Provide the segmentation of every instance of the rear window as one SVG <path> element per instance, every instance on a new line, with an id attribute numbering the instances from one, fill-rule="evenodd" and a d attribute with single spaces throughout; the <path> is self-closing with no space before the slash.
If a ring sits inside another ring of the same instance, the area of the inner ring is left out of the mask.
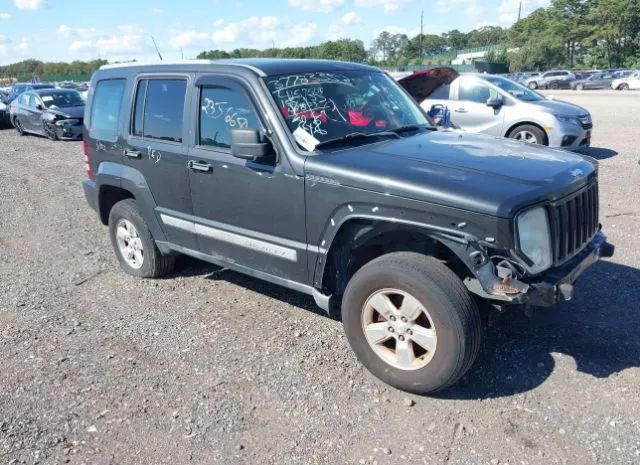
<path id="1" fill-rule="evenodd" d="M 186 90 L 186 80 L 180 79 L 152 79 L 140 81 L 137 89 L 132 128 L 133 135 L 173 142 L 182 142 L 183 115 Z"/>
<path id="2" fill-rule="evenodd" d="M 90 123 L 89 134 L 91 138 L 115 142 L 118 138 L 118 124 L 120 120 L 120 112 L 124 89 L 126 83 L 125 79 L 114 79 L 112 80 L 104 80 L 97 83 L 94 93 L 90 118 Z"/>
<path id="3" fill-rule="evenodd" d="M 448 100 L 450 96 L 450 85 L 443 85 L 434 90 L 434 92 L 427 98 L 431 99 Z"/>

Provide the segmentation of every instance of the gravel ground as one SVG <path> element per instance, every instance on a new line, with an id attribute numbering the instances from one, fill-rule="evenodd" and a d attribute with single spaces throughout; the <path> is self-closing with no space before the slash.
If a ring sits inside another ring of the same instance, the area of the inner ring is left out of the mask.
<path id="1" fill-rule="evenodd" d="M 0 463 L 17 464 L 292 464 L 640 464 L 640 339 L 637 332 L 639 307 L 635 292 L 640 286 L 639 230 L 640 226 L 640 151 L 637 136 L 640 125 L 640 93 L 597 92 L 553 92 L 592 111 L 596 126 L 590 154 L 601 160 L 601 221 L 618 254 L 592 268 L 581 280 L 575 300 L 552 309 L 509 314 L 488 329 L 480 357 L 465 380 L 437 398 L 410 396 L 379 383 L 360 366 L 343 338 L 341 324 L 323 316 L 305 296 L 191 259 L 182 258 L 175 272 L 167 280 L 137 280 L 119 270 L 104 228 L 84 201 L 80 184 L 84 175 L 80 144 L 17 136 L 14 130 L 0 130 Z"/>

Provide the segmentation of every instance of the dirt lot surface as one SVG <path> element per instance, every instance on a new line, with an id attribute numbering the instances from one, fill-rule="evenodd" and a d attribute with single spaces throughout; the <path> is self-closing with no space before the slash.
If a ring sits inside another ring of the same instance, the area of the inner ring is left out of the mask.
<path id="1" fill-rule="evenodd" d="M 410 396 L 381 384 L 361 367 L 347 345 L 340 323 L 324 317 L 304 296 L 184 257 L 168 279 L 140 281 L 120 272 L 105 229 L 84 201 L 80 183 L 84 176 L 80 144 L 18 136 L 14 130 L 0 130 L 0 463 L 5 464 L 335 464 L 640 464 L 640 338 L 638 334 L 640 274 L 640 143 L 640 94 L 605 92 L 556 92 L 556 96 L 582 105 L 592 112 L 596 125 L 590 154 L 601 160 L 601 221 L 618 254 L 594 266 L 581 280 L 575 300 L 556 308 L 509 314 L 487 330 L 481 355 L 463 382 L 436 398 Z"/>

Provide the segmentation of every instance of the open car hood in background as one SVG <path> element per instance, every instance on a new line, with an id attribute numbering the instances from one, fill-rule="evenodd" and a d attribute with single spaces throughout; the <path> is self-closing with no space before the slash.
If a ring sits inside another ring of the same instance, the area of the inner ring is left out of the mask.
<path id="1" fill-rule="evenodd" d="M 403 86 L 412 97 L 419 103 L 428 98 L 435 90 L 444 85 L 448 85 L 459 76 L 459 73 L 451 68 L 443 67 L 417 71 L 409 76 L 399 79 L 398 83 Z"/>

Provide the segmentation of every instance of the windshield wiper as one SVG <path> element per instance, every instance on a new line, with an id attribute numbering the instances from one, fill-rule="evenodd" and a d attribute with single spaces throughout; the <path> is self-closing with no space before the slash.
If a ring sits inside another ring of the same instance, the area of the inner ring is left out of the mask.
<path id="1" fill-rule="evenodd" d="M 413 125 L 407 125 L 392 129 L 389 131 L 397 134 L 401 134 L 407 132 L 416 131 L 422 129 L 427 129 L 429 130 L 433 128 L 429 126 L 424 124 L 415 124 Z"/>
<path id="2" fill-rule="evenodd" d="M 390 131 L 380 131 L 382 132 L 368 133 L 356 132 L 350 133 L 340 137 L 324 141 L 317 144 L 315 148 L 319 148 L 351 141 L 359 139 L 365 139 L 383 137 L 390 137 L 401 138 L 396 132 Z"/>

